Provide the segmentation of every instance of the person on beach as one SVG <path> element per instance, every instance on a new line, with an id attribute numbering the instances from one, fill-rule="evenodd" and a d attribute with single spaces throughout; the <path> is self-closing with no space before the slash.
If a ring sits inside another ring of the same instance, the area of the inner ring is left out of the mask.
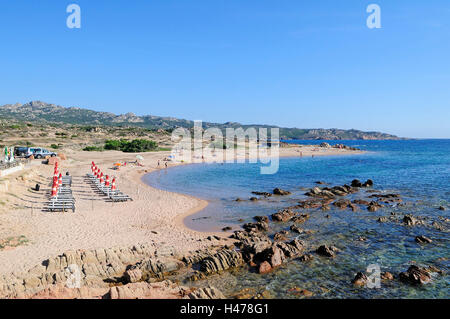
<path id="1" fill-rule="evenodd" d="M 160 165 L 160 160 L 158 160 L 157 162 L 157 166 L 159 169 Z"/>
<path id="2" fill-rule="evenodd" d="M 165 162 L 165 168 L 168 168 L 168 164 L 169 163 Z"/>

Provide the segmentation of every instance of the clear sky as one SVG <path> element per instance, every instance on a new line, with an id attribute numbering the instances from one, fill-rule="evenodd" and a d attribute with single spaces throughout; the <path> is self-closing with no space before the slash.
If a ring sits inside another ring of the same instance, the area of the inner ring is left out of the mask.
<path id="1" fill-rule="evenodd" d="M 66 106 L 77 106 L 117 113 L 149 114 L 217 122 L 234 121 L 249 124 L 254 123 L 306 128 L 334 128 L 376 130 L 408 137 L 450 137 L 450 0 L 376 0 L 370 1 L 302 0 L 132 0 L 72 0 L 0 0 L 0 104 L 39 100 Z M 82 29 L 69 29 L 66 25 L 66 7 L 73 2 L 81 6 Z M 376 2 L 381 8 L 382 29 L 369 29 L 366 25 L 366 6 Z"/>

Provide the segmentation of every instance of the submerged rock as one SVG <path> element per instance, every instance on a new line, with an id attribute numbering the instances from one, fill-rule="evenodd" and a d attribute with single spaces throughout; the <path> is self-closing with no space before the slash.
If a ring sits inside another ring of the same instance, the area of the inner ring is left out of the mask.
<path id="1" fill-rule="evenodd" d="M 358 199 L 354 200 L 353 201 L 354 204 L 365 205 L 369 205 L 370 202 L 366 200 Z"/>
<path id="2" fill-rule="evenodd" d="M 251 193 L 255 195 L 261 196 L 268 197 L 272 196 L 272 194 L 268 192 L 264 192 L 252 191 Z"/>
<path id="3" fill-rule="evenodd" d="M 309 217 L 309 215 L 307 214 L 301 214 L 301 215 L 293 217 L 291 220 L 292 222 L 297 223 L 304 223 Z"/>
<path id="4" fill-rule="evenodd" d="M 298 259 L 299 261 L 304 262 L 310 261 L 314 259 L 314 256 L 311 254 L 305 254 L 301 256 Z"/>
<path id="5" fill-rule="evenodd" d="M 332 204 L 335 206 L 341 208 L 339 209 L 344 209 L 348 207 L 350 204 L 351 206 L 351 201 L 347 199 L 341 199 L 336 201 Z"/>
<path id="6" fill-rule="evenodd" d="M 418 222 L 418 220 L 410 215 L 405 215 L 403 219 L 403 223 L 409 226 L 413 226 L 417 224 Z"/>
<path id="7" fill-rule="evenodd" d="M 383 207 L 382 205 L 377 202 L 373 201 L 371 201 L 367 207 L 367 210 L 371 212 L 376 212 L 379 208 Z"/>
<path id="8" fill-rule="evenodd" d="M 431 239 L 425 236 L 421 235 L 422 236 L 417 236 L 415 237 L 415 241 L 419 243 L 431 243 L 432 241 Z"/>

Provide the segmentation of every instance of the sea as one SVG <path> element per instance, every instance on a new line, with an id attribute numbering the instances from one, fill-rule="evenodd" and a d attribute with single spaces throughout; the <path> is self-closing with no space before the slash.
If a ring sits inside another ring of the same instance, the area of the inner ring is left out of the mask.
<path id="1" fill-rule="evenodd" d="M 280 158 L 278 173 L 271 175 L 260 175 L 261 163 L 217 163 L 184 165 L 147 174 L 143 178 L 146 183 L 157 188 L 193 196 L 207 200 L 209 204 L 205 209 L 185 219 L 185 224 L 190 228 L 200 231 L 221 231 L 222 227 L 230 226 L 237 231 L 245 222 L 252 222 L 255 215 L 270 215 L 309 197 L 304 194 L 312 187 L 350 184 L 353 179 L 365 180 L 372 179 L 374 186 L 347 197 L 351 199 L 366 199 L 372 194 L 401 194 L 402 203 L 387 204 L 376 212 L 369 212 L 363 205 L 356 213 L 348 209 L 341 210 L 332 206 L 331 210 L 307 209 L 301 211 L 310 215 L 309 219 L 299 226 L 308 232 L 299 235 L 291 232 L 289 239 L 298 238 L 304 241 L 310 251 L 323 244 L 336 246 L 339 250 L 335 258 L 328 258 L 315 255 L 313 260 L 309 262 L 294 260 L 265 275 L 258 274 L 250 269 L 235 270 L 223 275 L 211 277 L 209 284 L 221 287 L 227 296 L 234 296 L 244 291 L 263 292 L 272 298 L 305 298 L 303 290 L 309 291 L 310 298 L 450 298 L 449 268 L 450 248 L 449 239 L 450 213 L 450 140 L 437 139 L 361 141 L 324 141 L 290 140 L 285 142 L 294 144 L 315 145 L 326 142 L 332 145 L 343 144 L 365 150 L 363 154 L 351 155 Z M 413 286 L 397 280 L 377 282 L 378 271 L 392 273 L 395 277 L 413 264 L 421 266 L 433 266 L 442 270 L 442 274 L 434 273 L 431 283 L 420 286 Z M 248 199 L 254 196 L 251 191 L 270 192 L 276 187 L 290 191 L 290 196 L 274 196 L 254 201 Z M 366 272 L 375 284 L 363 287 L 357 287 L 350 283 L 357 272 Z M 410 214 L 423 220 L 423 226 L 406 226 L 402 221 L 404 214 Z M 279 223 L 271 222 L 269 235 L 281 230 L 289 230 L 290 223 Z M 415 236 L 423 235 L 432 239 L 432 243 L 420 244 L 415 241 Z M 379 217 L 386 217 L 388 222 L 380 222 Z M 326 185 L 316 185 L 319 180 Z M 438 210 L 442 205 L 447 210 Z"/>

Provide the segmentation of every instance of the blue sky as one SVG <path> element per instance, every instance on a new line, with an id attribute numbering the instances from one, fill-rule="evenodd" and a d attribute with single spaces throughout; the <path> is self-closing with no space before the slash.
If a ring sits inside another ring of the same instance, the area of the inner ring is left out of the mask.
<path id="1" fill-rule="evenodd" d="M 66 1 L 60 0 L 0 0 L 0 104 L 40 100 L 66 106 L 77 106 L 117 113 L 149 114 L 217 122 L 235 121 L 248 124 L 255 123 L 306 128 L 350 128 L 381 131 L 409 137 L 450 138 L 450 1 L 446 0 L 375 0 L 371 1 L 351 0 L 342 1 L 190 0 L 107 1 L 93 0 Z M 79 4 L 82 11 L 82 27 L 78 30 L 66 28 L 66 7 L 73 2 Z M 366 6 L 375 2 L 381 6 L 382 29 L 368 29 L 366 25 Z"/>

